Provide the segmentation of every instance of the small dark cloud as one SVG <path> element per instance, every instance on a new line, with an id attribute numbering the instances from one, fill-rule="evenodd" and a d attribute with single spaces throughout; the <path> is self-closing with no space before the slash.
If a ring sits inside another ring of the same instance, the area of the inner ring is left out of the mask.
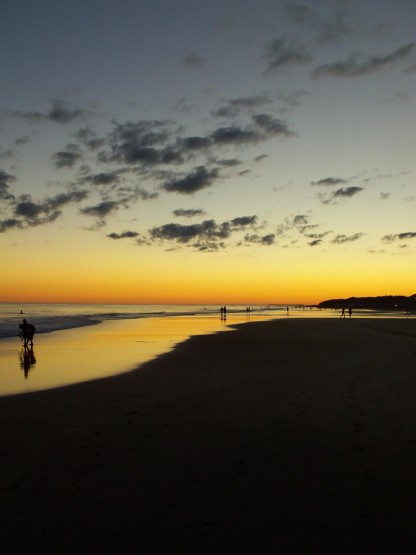
<path id="1" fill-rule="evenodd" d="M 182 194 L 192 194 L 202 189 L 212 186 L 213 183 L 218 176 L 218 169 L 208 170 L 204 166 L 199 166 L 195 170 L 184 177 L 167 182 L 163 185 L 163 189 L 169 192 L 174 192 Z"/>
<path id="2" fill-rule="evenodd" d="M 301 45 L 293 41 L 286 38 L 277 38 L 268 44 L 264 58 L 266 59 L 266 68 L 264 72 L 266 74 L 272 73 L 281 68 L 299 64 L 303 64 L 311 61 L 312 58 L 305 48 Z"/>
<path id="3" fill-rule="evenodd" d="M 182 63 L 183 66 L 191 69 L 195 69 L 204 68 L 206 64 L 206 59 L 201 56 L 198 53 L 194 52 L 189 53 L 184 59 Z"/>
<path id="4" fill-rule="evenodd" d="M 96 205 L 83 208 L 80 210 L 82 214 L 86 215 L 100 218 L 104 218 L 119 208 L 119 203 L 115 201 L 104 201 Z"/>
<path id="5" fill-rule="evenodd" d="M 224 167 L 234 167 L 238 166 L 242 164 L 241 160 L 239 160 L 235 158 L 231 159 L 216 159 L 212 161 L 218 165 Z"/>
<path id="6" fill-rule="evenodd" d="M 249 97 L 243 97 L 229 100 L 226 104 L 216 110 L 211 112 L 213 116 L 218 117 L 227 117 L 234 118 L 242 112 L 255 109 L 266 104 L 271 103 L 271 99 L 267 96 L 263 95 L 254 95 Z"/>
<path id="7" fill-rule="evenodd" d="M 329 231 L 326 231 L 328 232 L 316 233 L 305 233 L 305 237 L 321 242 L 325 236 L 333 232 Z"/>
<path id="8" fill-rule="evenodd" d="M 173 211 L 173 214 L 177 217 L 192 218 L 192 217 L 204 215 L 204 210 L 200 209 L 177 209 Z"/>
<path id="9" fill-rule="evenodd" d="M 328 177 L 320 180 L 319 181 L 311 182 L 311 185 L 326 186 L 333 186 L 347 183 L 346 179 L 332 177 Z"/>
<path id="10" fill-rule="evenodd" d="M 320 239 L 316 239 L 312 241 L 307 244 L 312 247 L 320 245 L 322 242 L 322 240 Z"/>
<path id="11" fill-rule="evenodd" d="M 355 186 L 350 186 L 352 187 L 341 188 L 336 191 L 333 193 L 334 197 L 351 197 L 355 195 L 363 190 L 363 188 Z"/>
<path id="12" fill-rule="evenodd" d="M 348 236 L 341 234 L 337 235 L 331 242 L 331 243 L 336 244 L 342 244 L 350 242 L 353 242 L 360 239 L 365 234 L 361 233 L 357 233 L 352 235 Z"/>
<path id="13" fill-rule="evenodd" d="M 16 181 L 16 177 L 0 169 L 0 199 L 5 200 L 12 201 L 16 198 L 9 192 L 9 185 Z"/>
<path id="14" fill-rule="evenodd" d="M 110 148 L 110 152 L 103 151 L 99 153 L 99 160 L 106 162 L 114 162 L 130 164 L 134 164 L 153 165 L 181 161 L 180 156 L 171 149 L 166 147 L 166 143 L 171 133 L 167 126 L 167 121 L 149 120 L 141 120 L 137 122 L 126 122 L 122 124 L 115 124 L 113 131 L 109 134 L 108 141 Z"/>
<path id="15" fill-rule="evenodd" d="M 239 217 L 232 219 L 230 222 L 231 227 L 234 228 L 250 226 L 255 225 L 257 222 L 257 216 L 253 215 L 254 216 L 249 216 Z"/>
<path id="16" fill-rule="evenodd" d="M 102 172 L 84 177 L 81 181 L 90 183 L 93 185 L 113 185 L 120 182 L 120 175 L 122 172 L 122 170 L 116 170 L 114 171 Z"/>
<path id="17" fill-rule="evenodd" d="M 390 197 L 390 193 L 381 192 L 380 194 L 380 198 L 381 200 L 385 200 L 389 198 Z"/>
<path id="18" fill-rule="evenodd" d="M 259 132 L 249 129 L 243 129 L 237 126 L 232 126 L 228 127 L 221 127 L 211 133 L 211 140 L 213 144 L 220 146 L 232 145 L 251 144 L 258 142 L 261 138 L 261 134 Z"/>
<path id="19" fill-rule="evenodd" d="M 66 124 L 76 119 L 85 113 L 83 110 L 78 109 L 74 109 L 69 105 L 63 101 L 55 98 L 52 102 L 52 106 L 48 114 L 48 120 L 61 124 Z"/>
<path id="20" fill-rule="evenodd" d="M 294 227 L 300 228 L 304 228 L 304 227 L 309 225 L 308 221 L 308 217 L 304 215 L 300 214 L 301 215 L 297 215 L 292 219 Z"/>
<path id="21" fill-rule="evenodd" d="M 52 155 L 52 158 L 54 166 L 59 169 L 66 168 L 72 168 L 78 161 L 82 159 L 82 155 L 80 151 L 78 146 L 74 144 L 67 144 L 66 150 L 57 152 Z"/>
<path id="22" fill-rule="evenodd" d="M 253 120 L 257 126 L 261 128 L 264 133 L 268 136 L 274 136 L 291 137 L 295 135 L 295 133 L 289 130 L 285 122 L 281 120 L 266 114 L 258 114 L 253 116 Z"/>
<path id="23" fill-rule="evenodd" d="M 107 237 L 117 240 L 120 239 L 131 238 L 135 238 L 139 236 L 140 235 L 136 232 L 132 231 L 125 231 L 119 234 L 114 232 L 107 235 Z"/>
<path id="24" fill-rule="evenodd" d="M 18 216 L 22 216 L 28 219 L 33 219 L 43 212 L 43 206 L 34 202 L 30 200 L 23 200 L 25 201 L 18 202 L 15 207 L 15 214 Z"/>
<path id="25" fill-rule="evenodd" d="M 261 154 L 263 155 L 256 156 L 254 160 L 256 161 L 254 162 L 260 162 L 269 157 L 268 156 L 267 154 Z"/>
<path id="26" fill-rule="evenodd" d="M 318 227 L 318 224 L 311 224 L 308 216 L 304 214 L 298 214 L 290 218 L 286 218 L 283 223 L 278 225 L 276 229 L 276 234 L 279 236 L 291 236 L 293 231 L 297 234 L 303 235 L 309 238 L 314 238 L 314 239 L 323 237 L 327 232 L 320 236 L 316 235 L 311 235 L 312 230 Z"/>
<path id="27" fill-rule="evenodd" d="M 354 196 L 364 190 L 362 187 L 354 186 L 349 187 L 341 188 L 333 192 L 328 194 L 320 193 L 316 196 L 322 203 L 327 205 L 334 204 L 339 200 L 345 198 L 350 198 Z"/>
<path id="28" fill-rule="evenodd" d="M 73 108 L 71 105 L 60 99 L 53 99 L 51 102 L 51 107 L 47 112 L 27 111 L 16 110 L 12 111 L 7 111 L 7 114 L 16 117 L 27 120 L 31 123 L 43 122 L 48 121 L 64 125 L 69 123 L 87 114 L 85 110 Z"/>
<path id="29" fill-rule="evenodd" d="M 152 239 L 175 240 L 181 243 L 186 243 L 198 237 L 215 237 L 218 233 L 218 227 L 214 220 L 207 220 L 199 224 L 184 225 L 172 223 L 167 224 L 151 229 L 150 232 Z"/>
<path id="30" fill-rule="evenodd" d="M 78 203 L 84 200 L 89 194 L 85 191 L 67 191 L 69 192 L 60 193 L 52 197 L 48 197 L 41 202 L 34 202 L 30 195 L 24 195 L 17 200 L 13 206 L 13 218 L 6 220 L 7 225 L 3 222 L 2 230 L 5 231 L 8 229 L 15 228 L 21 229 L 43 225 L 55 221 L 62 213 L 60 209 L 64 206 L 73 203 Z"/>
<path id="31" fill-rule="evenodd" d="M 44 201 L 44 206 L 47 211 L 54 210 L 68 204 L 73 203 L 79 203 L 84 200 L 88 197 L 88 192 L 80 190 L 78 191 L 71 191 L 63 193 L 60 193 L 53 197 L 49 197 Z"/>
<path id="32" fill-rule="evenodd" d="M 194 136 L 182 138 L 179 142 L 181 147 L 187 150 L 196 151 L 208 148 L 211 144 L 210 139 L 206 137 Z"/>
<path id="33" fill-rule="evenodd" d="M 342 61 L 321 65 L 315 68 L 312 73 L 313 77 L 320 77 L 327 76 L 351 78 L 372 73 L 386 68 L 406 58 L 412 51 L 415 47 L 416 43 L 410 43 L 397 49 L 391 53 L 385 56 L 365 56 L 359 53 L 351 55 L 349 59 Z"/>
<path id="34" fill-rule="evenodd" d="M 285 122 L 267 114 L 256 114 L 251 117 L 252 124 L 244 128 L 237 126 L 221 127 L 212 132 L 210 136 L 211 143 L 217 146 L 233 146 L 253 144 L 263 141 L 275 136 L 288 137 L 295 136 L 295 133 L 290 130 Z"/>
<path id="35" fill-rule="evenodd" d="M 21 229 L 24 227 L 22 221 L 18 219 L 14 218 L 4 220 L 0 221 L 0 233 L 4 233 L 11 230 L 16 229 Z"/>
<path id="36" fill-rule="evenodd" d="M 382 238 L 382 241 L 387 242 L 401 241 L 416 238 L 416 232 L 404 232 L 402 233 L 386 235 Z"/>
<path id="37" fill-rule="evenodd" d="M 47 203 L 43 204 L 35 203 L 30 198 L 26 198 L 18 202 L 17 202 L 14 208 L 14 213 L 21 221 L 21 227 L 33 227 L 43 225 L 54 221 L 61 215 L 61 211 L 52 206 Z"/>
<path id="38" fill-rule="evenodd" d="M 105 146 L 105 139 L 99 138 L 95 132 L 89 127 L 84 127 L 79 129 L 73 135 L 74 138 L 87 147 L 91 150 L 94 151 Z"/>
<path id="39" fill-rule="evenodd" d="M 269 246 L 275 243 L 275 234 L 268 234 L 261 236 L 257 234 L 246 234 L 243 240 L 247 243 L 251 243 Z"/>

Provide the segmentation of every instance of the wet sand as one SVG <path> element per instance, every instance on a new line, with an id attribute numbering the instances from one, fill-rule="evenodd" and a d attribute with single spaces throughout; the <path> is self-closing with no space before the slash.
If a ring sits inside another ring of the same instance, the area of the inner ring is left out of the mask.
<path id="1" fill-rule="evenodd" d="M 0 398 L 0 477 L 2 544 L 5 553 L 21 553 L 36 546 L 45 553 L 296 553 L 413 553 L 416 546 L 416 319 L 334 319 L 291 319 L 240 325 L 236 331 L 192 338 L 134 372 L 59 389 Z"/>

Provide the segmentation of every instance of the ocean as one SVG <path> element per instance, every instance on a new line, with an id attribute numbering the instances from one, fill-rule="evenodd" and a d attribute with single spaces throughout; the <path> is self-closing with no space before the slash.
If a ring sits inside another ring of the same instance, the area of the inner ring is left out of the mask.
<path id="1" fill-rule="evenodd" d="M 285 306 L 252 306 L 249 313 L 246 306 L 227 306 L 227 319 L 220 313 L 220 306 L 200 305 L 108 305 L 66 304 L 30 304 L 0 303 L 0 396 L 38 391 L 111 376 L 133 370 L 145 362 L 170 350 L 177 344 L 193 335 L 214 333 L 230 329 L 227 324 L 242 323 L 277 317 L 288 312 Z M 33 349 L 25 349 L 18 335 L 23 318 L 36 327 Z"/>
<path id="2" fill-rule="evenodd" d="M 155 317 L 164 317 L 192 315 L 199 316 L 208 316 L 220 314 L 220 305 L 133 305 L 79 304 L 32 304 L 0 303 L 0 338 L 18 336 L 18 327 L 24 317 L 35 325 L 37 334 L 98 324 L 108 320 L 122 320 Z M 279 305 L 251 306 L 250 308 L 252 313 L 272 316 L 286 313 L 286 306 Z M 247 314 L 247 306 L 237 305 L 227 306 L 227 314 Z"/>
<path id="3" fill-rule="evenodd" d="M 209 334 L 221 331 L 231 331 L 234 324 L 249 324 L 264 319 L 319 318 L 339 318 L 339 311 L 281 305 L 251 306 L 249 312 L 244 305 L 228 305 L 226 319 L 217 305 L 108 305 L 66 304 L 28 304 L 0 303 L 0 396 L 18 394 L 54 388 L 116 375 L 139 368 L 142 364 L 172 349 L 179 343 L 194 335 Z M 23 317 L 36 326 L 33 349 L 24 348 L 18 335 Z M 393 315 L 363 311 L 354 313 L 353 317 L 384 317 Z M 397 317 L 406 317 L 397 313 Z"/>

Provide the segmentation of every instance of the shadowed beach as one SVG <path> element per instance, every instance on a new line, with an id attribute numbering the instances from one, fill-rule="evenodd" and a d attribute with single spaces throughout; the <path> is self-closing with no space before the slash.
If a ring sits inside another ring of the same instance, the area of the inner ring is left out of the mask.
<path id="1" fill-rule="evenodd" d="M 1 462 L 0 475 L 2 542 L 6 553 L 20 553 L 35 546 L 47 553 L 279 553 L 347 553 L 411 553 L 416 545 L 416 400 L 416 319 L 333 319 L 268 321 L 236 326 L 232 332 L 193 337 L 130 373 L 53 390 L 0 398 Z"/>

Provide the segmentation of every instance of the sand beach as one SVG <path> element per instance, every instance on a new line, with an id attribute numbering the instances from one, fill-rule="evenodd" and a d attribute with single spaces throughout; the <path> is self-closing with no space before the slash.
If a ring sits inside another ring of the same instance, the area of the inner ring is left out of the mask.
<path id="1" fill-rule="evenodd" d="M 22 553 L 36 548 L 46 553 L 171 553 L 215 554 L 230 553 L 412 553 L 416 546 L 416 319 L 342 319 L 336 318 L 289 319 L 237 325 L 233 331 L 192 337 L 132 372 L 56 389 L 0 398 L 1 469 L 0 474 L 2 545 L 5 553 Z"/>

